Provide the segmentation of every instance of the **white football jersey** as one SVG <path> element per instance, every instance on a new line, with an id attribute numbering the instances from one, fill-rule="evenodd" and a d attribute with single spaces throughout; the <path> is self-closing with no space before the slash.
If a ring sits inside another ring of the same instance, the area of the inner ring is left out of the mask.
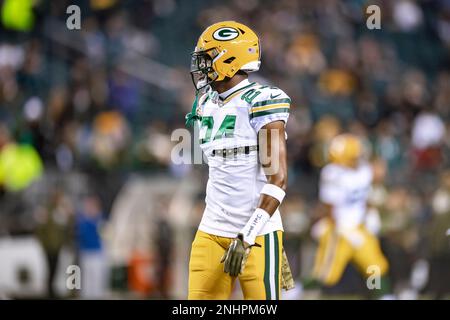
<path id="1" fill-rule="evenodd" d="M 337 229 L 352 229 L 364 223 L 367 207 L 367 203 L 372 182 L 373 175 L 371 167 L 368 163 L 362 163 L 355 169 L 349 168 L 335 164 L 329 164 L 322 169 L 321 173 L 319 191 L 319 197 L 322 202 L 329 204 L 333 206 L 333 210 L 332 214 L 336 223 Z"/>
<path id="2" fill-rule="evenodd" d="M 235 237 L 248 221 L 256 208 L 260 197 L 260 192 L 267 180 L 261 165 L 258 161 L 256 148 L 251 149 L 247 153 L 241 152 L 225 157 L 221 154 L 213 154 L 218 150 L 227 150 L 242 147 L 257 147 L 257 133 L 263 126 L 271 122 L 279 120 L 287 122 L 289 114 L 290 98 L 280 89 L 244 80 L 233 88 L 221 94 L 220 103 L 209 98 L 202 97 L 199 101 L 198 111 L 201 117 L 199 137 L 201 147 L 207 158 L 209 167 L 209 177 L 206 190 L 206 205 L 200 225 L 199 230 L 222 237 Z M 265 234 L 278 230 L 283 230 L 280 214 L 277 210 L 263 228 L 259 235 Z"/>

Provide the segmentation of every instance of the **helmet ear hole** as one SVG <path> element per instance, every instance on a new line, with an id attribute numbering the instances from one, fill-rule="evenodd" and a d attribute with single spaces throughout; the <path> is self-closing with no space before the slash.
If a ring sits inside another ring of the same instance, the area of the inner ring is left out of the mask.
<path id="1" fill-rule="evenodd" d="M 235 57 L 231 57 L 223 61 L 223 63 L 229 64 L 233 62 L 236 58 Z"/>

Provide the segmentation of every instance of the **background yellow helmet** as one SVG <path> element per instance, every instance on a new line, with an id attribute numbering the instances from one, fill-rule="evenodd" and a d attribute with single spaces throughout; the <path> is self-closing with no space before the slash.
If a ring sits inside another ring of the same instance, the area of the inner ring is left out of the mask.
<path id="1" fill-rule="evenodd" d="M 333 138 L 330 144 L 329 151 L 329 158 L 332 163 L 334 163 L 349 167 L 355 166 L 361 158 L 363 150 L 362 145 L 358 137 L 354 135 L 350 134 L 342 134 Z"/>
<path id="2" fill-rule="evenodd" d="M 233 77 L 239 70 L 250 72 L 258 71 L 260 66 L 260 44 L 258 36 L 248 27 L 240 23 L 233 21 L 223 21 L 209 26 L 200 36 L 196 46 L 195 50 L 192 54 L 191 73 L 194 84 L 198 90 L 215 81 L 221 81 L 228 77 L 229 78 Z"/>

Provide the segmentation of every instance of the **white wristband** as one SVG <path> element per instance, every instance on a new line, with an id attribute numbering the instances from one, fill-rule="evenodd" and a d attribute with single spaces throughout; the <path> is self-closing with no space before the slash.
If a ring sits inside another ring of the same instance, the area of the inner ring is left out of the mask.
<path id="1" fill-rule="evenodd" d="M 260 193 L 262 193 L 270 196 L 278 200 L 280 204 L 281 204 L 285 196 L 285 191 L 279 187 L 273 184 L 268 184 L 268 183 L 264 185 Z"/>
<path id="2" fill-rule="evenodd" d="M 244 241 L 250 245 L 254 245 L 256 237 L 270 218 L 270 215 L 264 210 L 260 208 L 257 208 L 247 223 L 244 227 L 240 232 L 243 235 Z"/>

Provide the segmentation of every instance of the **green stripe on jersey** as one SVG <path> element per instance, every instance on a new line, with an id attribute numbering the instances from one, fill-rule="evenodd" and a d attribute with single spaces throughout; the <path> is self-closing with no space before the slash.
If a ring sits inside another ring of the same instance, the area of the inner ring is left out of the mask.
<path id="1" fill-rule="evenodd" d="M 278 113 L 289 113 L 289 108 L 275 108 L 277 109 L 273 109 L 257 112 L 253 113 L 249 115 L 251 120 L 252 118 L 268 115 Z"/>
<path id="2" fill-rule="evenodd" d="M 284 98 L 282 99 L 276 99 L 266 100 L 258 102 L 257 102 L 251 107 L 256 107 L 268 105 L 272 104 L 287 103 L 291 104 L 291 100 L 288 98 Z"/>

